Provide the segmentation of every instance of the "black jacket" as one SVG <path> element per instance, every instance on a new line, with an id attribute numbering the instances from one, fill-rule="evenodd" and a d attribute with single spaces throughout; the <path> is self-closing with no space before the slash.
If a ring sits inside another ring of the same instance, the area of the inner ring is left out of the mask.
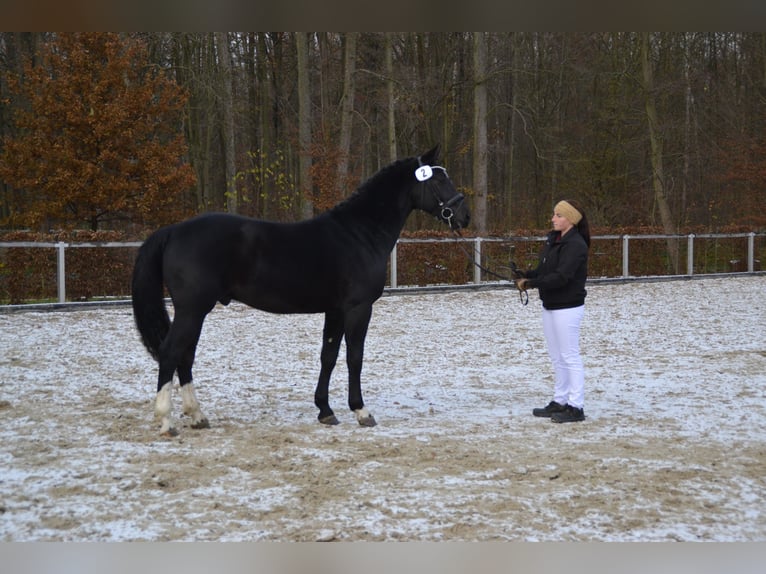
<path id="1" fill-rule="evenodd" d="M 585 283 L 587 278 L 588 246 L 575 226 L 562 237 L 558 231 L 552 231 L 548 235 L 536 269 L 529 270 L 524 274 L 529 280 L 528 287 L 537 288 L 545 309 L 551 310 L 578 307 L 584 304 L 586 294 Z"/>

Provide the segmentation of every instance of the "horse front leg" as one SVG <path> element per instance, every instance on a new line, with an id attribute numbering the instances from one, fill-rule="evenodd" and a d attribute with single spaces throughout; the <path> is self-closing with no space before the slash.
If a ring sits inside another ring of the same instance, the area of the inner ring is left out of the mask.
<path id="1" fill-rule="evenodd" d="M 358 422 L 361 426 L 372 427 L 377 424 L 371 413 L 365 408 L 361 388 L 361 374 L 363 362 L 365 340 L 372 311 L 372 304 L 368 305 L 360 305 L 347 314 L 345 324 L 345 332 L 347 352 L 347 363 L 349 375 L 348 403 L 350 408 L 355 414 Z"/>
<path id="2" fill-rule="evenodd" d="M 341 312 L 326 312 L 325 317 L 322 346 L 320 358 L 321 362 L 321 367 L 318 381 L 315 392 L 314 399 L 315 404 L 319 409 L 318 419 L 320 423 L 330 425 L 337 425 L 339 422 L 329 404 L 329 384 L 332 372 L 336 364 L 343 335 L 343 321 Z"/>

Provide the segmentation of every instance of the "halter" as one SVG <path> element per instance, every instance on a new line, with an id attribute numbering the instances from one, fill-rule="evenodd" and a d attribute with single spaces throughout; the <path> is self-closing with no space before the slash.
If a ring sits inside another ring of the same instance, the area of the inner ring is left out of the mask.
<path id="1" fill-rule="evenodd" d="M 453 205 L 462 203 L 464 199 L 464 194 L 458 193 L 454 196 L 445 202 L 438 197 L 435 190 L 431 188 L 433 194 L 441 211 L 440 214 L 443 220 L 448 223 L 449 227 L 457 237 L 461 236 L 458 229 L 455 229 L 452 224 L 452 219 L 454 215 Z M 416 179 L 420 182 L 425 183 L 432 178 L 434 169 L 441 169 L 448 178 L 447 170 L 441 166 L 435 166 L 425 165 L 418 159 L 419 166 L 415 171 Z M 503 276 L 490 270 L 477 261 L 475 257 L 471 254 L 461 245 L 460 246 L 474 265 L 483 271 L 496 277 L 513 283 L 513 278 Z M 519 291 L 520 302 L 524 305 L 527 305 L 529 298 L 527 291 Z M 514 263 L 512 263 L 512 269 L 514 276 L 518 272 Z"/>
<path id="2" fill-rule="evenodd" d="M 441 200 L 434 189 L 430 187 L 440 209 L 440 217 L 449 225 L 450 229 L 454 229 L 452 224 L 452 220 L 454 213 L 452 206 L 462 203 L 465 197 L 463 193 L 458 193 L 445 202 Z M 445 168 L 441 166 L 436 166 L 424 165 L 418 159 L 419 166 L 415 171 L 416 179 L 421 182 L 426 182 L 432 178 L 434 169 L 438 169 L 444 172 L 445 176 L 449 177 Z"/>

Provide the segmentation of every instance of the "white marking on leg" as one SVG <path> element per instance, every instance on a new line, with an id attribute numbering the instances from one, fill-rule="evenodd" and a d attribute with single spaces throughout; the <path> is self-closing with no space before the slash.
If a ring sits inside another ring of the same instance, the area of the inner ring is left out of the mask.
<path id="1" fill-rule="evenodd" d="M 191 417 L 192 421 L 191 428 L 209 428 L 209 424 L 207 419 L 202 412 L 194 389 L 193 383 L 190 382 L 185 385 L 181 386 L 181 393 L 183 409 L 183 413 Z"/>
<path id="2" fill-rule="evenodd" d="M 376 422 L 374 418 L 371 414 L 367 409 L 363 407 L 354 411 L 357 417 L 357 421 L 360 425 L 369 427 L 376 426 Z"/>
<path id="3" fill-rule="evenodd" d="M 172 395 L 172 382 L 165 383 L 157 394 L 155 404 L 155 416 L 160 419 L 161 423 L 160 435 L 173 434 L 174 430 L 171 423 Z"/>

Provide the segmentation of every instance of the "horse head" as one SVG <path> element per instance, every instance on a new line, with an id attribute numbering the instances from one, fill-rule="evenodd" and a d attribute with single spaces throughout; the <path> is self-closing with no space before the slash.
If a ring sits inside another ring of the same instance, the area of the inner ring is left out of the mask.
<path id="1" fill-rule="evenodd" d="M 418 182 L 415 186 L 413 195 L 415 207 L 433 215 L 438 219 L 449 225 L 451 229 L 456 230 L 466 227 L 470 220 L 470 213 L 465 201 L 465 196 L 457 190 L 449 177 L 445 168 L 438 165 L 440 145 L 438 145 L 418 158 L 418 166 L 415 171 L 414 176 Z"/>

